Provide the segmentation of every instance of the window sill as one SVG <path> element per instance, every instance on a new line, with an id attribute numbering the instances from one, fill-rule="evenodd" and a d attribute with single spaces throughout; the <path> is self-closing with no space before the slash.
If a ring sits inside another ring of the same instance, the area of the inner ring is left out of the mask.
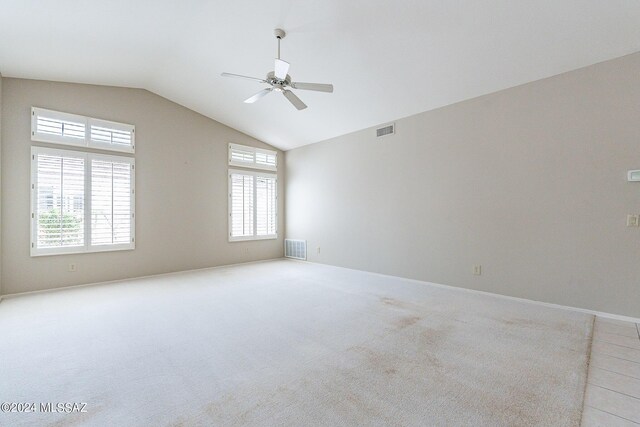
<path id="1" fill-rule="evenodd" d="M 230 243 L 251 241 L 268 240 L 274 240 L 278 238 L 278 236 L 276 235 L 269 235 L 265 236 L 258 236 L 236 237 L 230 237 L 229 240 Z"/>
<path id="2" fill-rule="evenodd" d="M 99 246 L 88 249 L 81 247 L 71 247 L 61 250 L 58 248 L 32 249 L 30 255 L 32 257 L 52 256 L 61 255 L 69 255 L 88 254 L 106 252 L 134 250 L 136 245 L 128 244 L 126 245 L 106 245 L 102 247 Z"/>

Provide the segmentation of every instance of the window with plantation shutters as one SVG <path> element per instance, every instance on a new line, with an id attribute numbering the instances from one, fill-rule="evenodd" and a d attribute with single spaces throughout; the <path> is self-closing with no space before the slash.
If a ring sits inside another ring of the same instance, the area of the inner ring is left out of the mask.
<path id="1" fill-rule="evenodd" d="M 135 190 L 135 173 L 134 159 L 126 157 L 104 155 L 66 150 L 60 150 L 33 146 L 32 151 L 32 200 L 31 225 L 32 233 L 31 256 L 129 249 L 135 248 L 134 194 Z"/>
<path id="2" fill-rule="evenodd" d="M 31 134 L 34 141 L 93 148 L 111 151 L 134 153 L 135 149 L 135 129 L 133 125 L 109 121 L 68 113 L 32 107 Z"/>
<path id="3" fill-rule="evenodd" d="M 250 171 L 229 170 L 229 241 L 277 238 L 277 180 L 276 175 Z"/>
<path id="4" fill-rule="evenodd" d="M 236 144 L 229 144 L 229 165 L 236 166 L 273 171 L 277 171 L 277 151 L 269 150 Z"/>

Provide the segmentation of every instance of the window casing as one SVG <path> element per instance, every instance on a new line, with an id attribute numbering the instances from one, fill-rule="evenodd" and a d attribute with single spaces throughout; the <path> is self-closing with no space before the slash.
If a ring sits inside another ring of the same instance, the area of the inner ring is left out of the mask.
<path id="1" fill-rule="evenodd" d="M 135 160 L 130 157 L 108 155 L 32 146 L 31 155 L 31 255 L 36 256 L 135 249 Z"/>
<path id="2" fill-rule="evenodd" d="M 237 241 L 267 239 L 277 239 L 277 178 L 276 174 L 254 171 L 235 170 L 229 169 L 229 241 Z"/>

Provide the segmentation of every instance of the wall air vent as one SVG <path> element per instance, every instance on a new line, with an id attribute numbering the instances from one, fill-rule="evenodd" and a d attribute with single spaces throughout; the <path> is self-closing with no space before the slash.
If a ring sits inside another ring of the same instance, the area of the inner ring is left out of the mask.
<path id="1" fill-rule="evenodd" d="M 376 135 L 377 137 L 381 137 L 393 134 L 395 133 L 395 123 L 393 123 L 377 129 L 376 130 Z"/>
<path id="2" fill-rule="evenodd" d="M 307 260 L 307 244 L 305 240 L 301 240 L 285 239 L 285 257 L 303 260 Z"/>

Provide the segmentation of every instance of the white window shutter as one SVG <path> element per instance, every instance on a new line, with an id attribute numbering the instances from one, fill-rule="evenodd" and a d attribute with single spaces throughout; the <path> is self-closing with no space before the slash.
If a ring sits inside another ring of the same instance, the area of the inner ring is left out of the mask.
<path id="1" fill-rule="evenodd" d="M 230 144 L 229 150 L 230 154 L 229 158 L 230 164 L 234 164 L 239 166 L 248 165 L 253 165 L 255 161 L 255 154 L 254 150 L 250 147 L 234 144 Z"/>
<path id="2" fill-rule="evenodd" d="M 255 160 L 257 165 L 262 166 L 266 169 L 275 170 L 277 166 L 277 152 L 270 152 L 266 150 L 257 150 L 255 156 Z"/>
<path id="3" fill-rule="evenodd" d="M 81 116 L 38 108 L 33 107 L 32 110 L 32 140 L 36 141 L 74 145 L 86 145 L 86 118 Z"/>
<path id="4" fill-rule="evenodd" d="M 89 117 L 90 133 L 89 147 L 98 148 L 116 151 L 121 151 L 133 153 L 135 149 L 135 127 L 131 125 L 90 118 Z"/>
<path id="5" fill-rule="evenodd" d="M 128 249 L 135 248 L 135 204 L 134 191 L 135 187 L 134 158 L 78 152 L 40 147 L 32 147 L 32 237 L 31 252 L 32 256 Z"/>
<path id="6" fill-rule="evenodd" d="M 36 180 L 34 184 L 36 209 L 33 215 L 35 223 L 35 240 L 38 248 L 47 249 L 81 247 L 85 245 L 84 226 L 85 211 L 84 206 L 85 172 L 85 159 L 81 156 L 63 155 L 34 154 Z"/>
<path id="7" fill-rule="evenodd" d="M 236 144 L 229 144 L 229 165 L 236 166 L 274 171 L 277 171 L 277 152 L 272 150 L 268 150 L 247 146 Z"/>
<path id="8" fill-rule="evenodd" d="M 133 168 L 132 164 L 128 163 L 113 162 L 113 244 L 129 244 L 133 242 L 132 229 L 133 219 L 133 203 L 132 178 Z"/>
<path id="9" fill-rule="evenodd" d="M 133 125 L 108 121 L 79 115 L 32 107 L 32 140 L 36 141 L 93 148 L 131 153 L 135 152 L 135 129 Z"/>
<path id="10" fill-rule="evenodd" d="M 277 175 L 253 171 L 229 170 L 229 241 L 277 238 Z"/>
<path id="11" fill-rule="evenodd" d="M 276 211 L 277 207 L 276 192 L 276 179 L 272 177 L 256 176 L 256 195 L 257 201 L 256 216 L 257 236 L 267 236 L 276 234 L 276 226 L 277 222 Z"/>
<path id="12" fill-rule="evenodd" d="M 131 200 L 132 196 L 131 189 L 131 164 L 122 162 L 101 160 L 91 160 L 91 180 L 92 184 L 91 205 L 91 246 L 126 244 L 131 243 L 131 225 L 132 221 Z"/>
<path id="13" fill-rule="evenodd" d="M 230 229 L 230 238 L 240 238 L 253 236 L 254 232 L 253 224 L 254 222 L 254 176 L 248 174 L 230 173 L 230 220 L 231 224 Z"/>

